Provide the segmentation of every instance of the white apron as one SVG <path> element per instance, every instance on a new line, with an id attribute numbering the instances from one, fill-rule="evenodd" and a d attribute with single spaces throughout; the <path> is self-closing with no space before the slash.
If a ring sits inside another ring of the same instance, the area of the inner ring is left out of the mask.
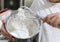
<path id="1" fill-rule="evenodd" d="M 53 13 L 60 12 L 60 3 L 51 3 L 47 0 L 34 0 L 34 1 L 30 8 L 35 12 L 33 13 L 38 13 L 36 14 L 40 16 L 39 17 L 43 18 L 42 19 L 49 14 Z M 42 37 L 40 41 L 41 42 L 60 42 L 60 29 L 58 29 L 49 25 L 50 24 L 44 23 L 43 26 L 42 30 L 43 28 Z"/>

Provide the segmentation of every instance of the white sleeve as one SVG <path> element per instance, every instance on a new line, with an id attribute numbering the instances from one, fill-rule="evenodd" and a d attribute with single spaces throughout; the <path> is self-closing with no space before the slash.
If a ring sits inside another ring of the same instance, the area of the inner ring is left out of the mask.
<path id="1" fill-rule="evenodd" d="M 52 6 L 53 4 L 47 0 L 34 0 L 30 8 L 32 9 L 30 10 L 33 10 L 35 12 L 39 10 L 41 10 Z"/>
<path id="2" fill-rule="evenodd" d="M 47 14 L 48 16 L 47 12 L 50 13 L 50 12 L 48 8 L 54 5 L 55 4 L 51 3 L 47 0 L 34 0 L 30 8 L 33 12 L 39 15 L 39 17 L 44 18 Z"/>
<path id="3" fill-rule="evenodd" d="M 39 0 L 34 0 L 30 8 L 32 10 L 35 12 L 38 10 L 39 10 L 40 5 Z"/>
<path id="4" fill-rule="evenodd" d="M 34 1 L 31 6 L 32 7 L 30 7 L 32 11 L 38 15 L 39 17 L 43 19 L 46 15 L 47 17 L 47 13 L 50 13 L 49 9 L 46 9 L 46 4 L 48 3 L 44 3 L 48 1 L 40 0 L 34 0 Z M 49 6 L 49 5 L 48 4 L 48 6 Z"/>
<path id="5" fill-rule="evenodd" d="M 59 12 L 60 8 L 58 7 L 60 7 L 60 3 L 51 3 L 47 0 L 34 0 L 30 8 L 32 8 L 30 9 L 34 11 L 33 12 L 37 14 L 41 19 L 42 17 L 42 19 L 48 15 L 53 13 L 60 12 L 60 10 Z"/>
<path id="6" fill-rule="evenodd" d="M 43 10 L 37 11 L 37 15 L 43 19 L 45 17 L 50 14 L 59 13 L 60 13 L 60 3 L 56 4 L 53 6 L 49 8 L 47 8 Z"/>

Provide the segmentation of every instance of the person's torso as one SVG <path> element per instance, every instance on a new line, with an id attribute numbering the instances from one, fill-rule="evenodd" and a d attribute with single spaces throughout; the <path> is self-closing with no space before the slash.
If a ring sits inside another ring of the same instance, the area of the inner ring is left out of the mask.
<path id="1" fill-rule="evenodd" d="M 54 4 L 49 2 L 46 0 L 35 0 L 35 3 L 34 1 L 30 8 L 36 13 L 37 13 L 40 18 L 43 18 L 49 14 L 56 13 L 56 12 L 60 12 L 60 3 L 54 3 Z M 43 25 L 43 29 L 41 42 L 60 42 L 60 29 L 58 29 L 49 25 L 50 24 L 44 23 Z M 42 4 L 44 1 L 45 5 Z"/>

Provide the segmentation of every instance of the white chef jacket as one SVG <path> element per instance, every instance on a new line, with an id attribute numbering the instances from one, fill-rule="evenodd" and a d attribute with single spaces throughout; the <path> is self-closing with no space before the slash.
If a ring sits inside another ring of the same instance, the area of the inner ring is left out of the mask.
<path id="1" fill-rule="evenodd" d="M 34 1 L 31 6 L 30 8 L 35 12 L 33 13 L 37 13 L 38 16 L 43 19 L 45 17 L 49 14 L 53 13 L 60 12 L 60 3 L 52 3 L 47 0 L 34 0 Z M 41 41 L 42 42 L 60 42 L 60 29 L 58 29 L 49 25 L 50 24 L 44 23 L 43 26 L 42 30 L 43 30 L 42 34 L 41 38 L 42 36 Z"/>

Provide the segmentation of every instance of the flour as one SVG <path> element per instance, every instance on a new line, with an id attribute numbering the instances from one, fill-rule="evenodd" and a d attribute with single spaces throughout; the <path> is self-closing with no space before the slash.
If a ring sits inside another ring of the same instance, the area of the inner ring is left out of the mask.
<path id="1" fill-rule="evenodd" d="M 15 21 L 16 22 L 12 23 L 13 28 L 14 26 L 15 31 L 11 32 L 13 36 L 14 35 L 15 37 L 21 38 L 24 38 L 29 37 L 29 32 L 25 25 L 21 25 L 20 23 L 20 25 Z M 14 33 L 15 33 L 16 34 L 14 34 Z"/>

